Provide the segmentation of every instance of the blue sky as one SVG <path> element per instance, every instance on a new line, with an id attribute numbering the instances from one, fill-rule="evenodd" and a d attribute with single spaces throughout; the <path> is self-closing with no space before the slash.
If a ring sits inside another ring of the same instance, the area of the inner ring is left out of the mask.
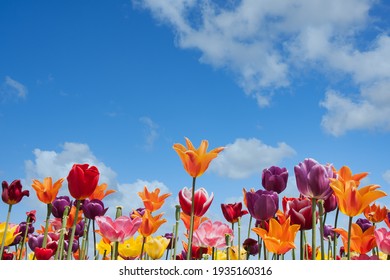
<path id="1" fill-rule="evenodd" d="M 289 187 L 282 195 L 297 196 L 293 167 L 309 156 L 323 163 L 332 163 L 337 169 L 346 164 L 356 173 L 367 171 L 371 173 L 364 183 L 378 184 L 388 193 L 390 185 L 389 136 L 390 122 L 390 52 L 389 19 L 390 5 L 388 1 L 357 0 L 303 1 L 232 1 L 172 0 L 166 1 L 139 0 L 129 1 L 0 1 L 0 129 L 2 137 L 0 148 L 0 178 L 9 182 L 20 178 L 32 195 L 17 205 L 11 219 L 16 223 L 20 222 L 25 211 L 39 207 L 44 213 L 45 207 L 38 205 L 30 180 L 51 176 L 55 179 L 66 177 L 73 163 L 85 162 L 99 166 L 102 182 L 119 191 L 105 202 L 112 209 L 121 204 L 127 212 L 142 205 L 136 193 L 146 184 L 150 189 L 157 187 L 173 194 L 164 210 L 170 220 L 179 189 L 192 183 L 171 145 L 184 142 L 184 137 L 189 137 L 197 147 L 202 139 L 208 139 L 211 148 L 222 146 L 226 148 L 196 183 L 216 195 L 209 216 L 220 217 L 220 204 L 242 200 L 242 187 L 261 189 L 261 169 L 275 165 L 286 167 L 290 172 Z M 0 220 L 5 220 L 6 206 L 0 205 Z M 380 203 L 388 205 L 389 199 L 382 199 Z M 68 193 L 65 184 L 62 193 Z M 167 223 L 166 230 L 173 224 Z"/>

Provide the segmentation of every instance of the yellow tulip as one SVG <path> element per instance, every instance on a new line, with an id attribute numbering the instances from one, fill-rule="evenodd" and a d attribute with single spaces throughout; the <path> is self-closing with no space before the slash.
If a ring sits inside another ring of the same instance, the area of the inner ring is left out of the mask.
<path id="1" fill-rule="evenodd" d="M 104 256 L 104 255 L 108 256 L 111 252 L 111 244 L 106 239 L 102 238 L 99 242 L 99 243 L 96 244 L 96 248 L 100 255 Z"/>
<path id="2" fill-rule="evenodd" d="M 4 234 L 6 224 L 5 222 L 1 223 L 0 224 L 0 240 L 3 240 L 4 235 L 5 234 L 5 239 L 4 246 L 6 246 L 11 245 L 15 238 L 18 234 L 15 235 L 16 230 L 18 229 L 18 225 L 14 225 L 10 226 L 9 224 L 6 234 L 5 232 Z"/>
<path id="3" fill-rule="evenodd" d="M 156 259 L 160 259 L 163 255 L 166 249 L 169 244 L 170 240 L 166 238 L 161 236 L 156 236 L 158 237 L 150 237 L 150 239 L 145 242 L 144 247 L 145 251 L 149 256 L 151 258 L 155 260 Z"/>
<path id="4" fill-rule="evenodd" d="M 135 239 L 134 236 L 133 236 L 122 243 L 119 243 L 118 250 L 120 256 L 125 259 L 134 259 L 138 257 L 141 253 L 142 245 L 143 241 L 143 237 L 142 235 L 138 235 Z M 149 239 L 147 237 L 146 241 Z"/>

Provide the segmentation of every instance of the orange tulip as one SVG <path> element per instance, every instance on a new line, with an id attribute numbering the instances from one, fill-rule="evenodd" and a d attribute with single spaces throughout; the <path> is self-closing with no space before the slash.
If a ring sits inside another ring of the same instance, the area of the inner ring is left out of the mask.
<path id="1" fill-rule="evenodd" d="M 368 175 L 368 172 L 364 172 L 356 174 L 352 174 L 352 173 L 351 169 L 347 166 L 343 166 L 338 171 L 333 168 L 335 173 L 339 174 L 338 175 L 337 179 L 343 182 L 345 182 L 351 180 L 355 181 L 355 183 L 357 187 L 360 185 L 360 181 Z"/>
<path id="2" fill-rule="evenodd" d="M 38 199 L 42 202 L 46 204 L 48 204 L 52 203 L 55 198 L 56 198 L 60 188 L 62 187 L 62 184 L 64 180 L 64 178 L 62 178 L 58 180 L 53 184 L 52 183 L 52 179 L 51 177 L 47 177 L 43 179 L 43 183 L 38 180 L 34 179 L 33 182 L 32 187 L 36 192 Z"/>
<path id="3" fill-rule="evenodd" d="M 198 149 L 196 149 L 188 138 L 185 138 L 187 148 L 182 145 L 177 143 L 173 145 L 173 149 L 177 152 L 179 156 L 182 161 L 184 168 L 190 176 L 194 178 L 202 175 L 207 169 L 210 163 L 225 147 L 216 148 L 207 153 L 208 143 L 207 139 L 202 141 Z"/>
<path id="4" fill-rule="evenodd" d="M 94 191 L 89 197 L 90 200 L 95 199 L 103 200 L 103 198 L 104 198 L 110 194 L 111 194 L 117 191 L 113 190 L 106 190 L 108 186 L 106 183 L 102 183 L 101 185 L 98 185 Z"/>
<path id="5" fill-rule="evenodd" d="M 388 210 L 385 206 L 381 208 L 378 204 L 377 206 L 374 202 L 374 204 L 365 208 L 363 213 L 366 218 L 367 219 L 372 222 L 374 223 L 378 223 L 383 221 L 387 216 Z"/>
<path id="6" fill-rule="evenodd" d="M 171 195 L 170 193 L 159 196 L 160 190 L 161 189 L 157 188 L 153 191 L 151 193 L 145 185 L 143 191 L 144 192 L 138 192 L 138 194 L 142 200 L 146 209 L 152 212 L 161 208 L 165 201 L 165 199 Z"/>
<path id="7" fill-rule="evenodd" d="M 367 206 L 376 200 L 387 195 L 384 191 L 376 190 L 381 186 L 377 185 L 369 185 L 358 189 L 357 185 L 355 180 L 348 180 L 344 182 L 338 179 L 330 179 L 330 186 L 333 190 L 338 202 L 339 208 L 341 212 L 350 217 L 353 217 L 361 214 Z"/>
<path id="8" fill-rule="evenodd" d="M 76 213 L 76 206 L 73 205 L 70 210 L 67 221 L 67 225 L 66 226 L 67 228 L 71 228 L 74 222 L 75 217 Z M 83 213 L 82 210 L 79 210 L 77 219 L 77 223 L 78 223 L 84 218 L 82 217 Z"/>
<path id="9" fill-rule="evenodd" d="M 142 222 L 138 230 L 141 235 L 145 237 L 147 237 L 151 235 L 157 231 L 162 224 L 166 222 L 166 219 L 160 219 L 163 215 L 163 213 L 160 214 L 153 217 L 150 211 L 146 209 L 144 214 L 145 215 L 141 216 L 136 210 L 134 215 L 133 216 L 143 217 L 142 218 Z"/>
<path id="10" fill-rule="evenodd" d="M 375 235 L 374 237 L 375 226 L 372 226 L 363 232 L 362 228 L 357 224 L 353 222 L 351 229 L 351 250 L 360 254 L 366 254 L 376 246 Z M 347 248 L 348 238 L 348 232 L 341 228 L 337 228 L 333 230 L 340 234 L 345 248 Z"/>
<path id="11" fill-rule="evenodd" d="M 180 217 L 184 224 L 187 230 L 189 230 L 190 226 L 190 219 L 191 217 L 183 212 L 180 212 Z M 194 216 L 194 232 L 198 228 L 200 224 L 207 220 L 208 220 L 208 218 L 203 216 L 199 217 L 200 216 Z"/>
<path id="12" fill-rule="evenodd" d="M 268 251 L 277 254 L 284 254 L 291 249 L 296 248 L 294 243 L 296 234 L 301 226 L 295 224 L 290 226 L 290 217 L 284 223 L 280 224 L 274 217 L 269 220 L 269 227 L 268 231 L 262 228 L 253 228 L 252 231 L 253 231 L 262 238 Z"/>

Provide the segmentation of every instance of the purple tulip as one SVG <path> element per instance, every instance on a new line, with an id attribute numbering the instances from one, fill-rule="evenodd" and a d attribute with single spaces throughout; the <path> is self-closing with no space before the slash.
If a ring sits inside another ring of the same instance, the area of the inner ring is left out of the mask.
<path id="1" fill-rule="evenodd" d="M 69 206 L 71 209 L 72 203 L 69 197 L 67 196 L 58 196 L 60 197 L 56 197 L 52 203 L 52 213 L 54 217 L 58 218 L 62 218 L 65 210 L 65 206 Z"/>
<path id="2" fill-rule="evenodd" d="M 82 209 L 84 214 L 86 218 L 94 220 L 96 216 L 102 216 L 107 212 L 108 208 L 104 208 L 104 205 L 102 201 L 98 199 L 91 199 L 93 200 L 86 199 L 83 203 Z"/>
<path id="3" fill-rule="evenodd" d="M 274 191 L 278 193 L 279 194 L 286 189 L 288 177 L 288 172 L 286 168 L 282 168 L 275 166 L 271 166 L 270 168 L 266 169 L 263 170 L 262 175 L 262 185 L 266 190 L 270 191 Z"/>
<path id="4" fill-rule="evenodd" d="M 330 182 L 329 178 L 335 178 L 335 175 L 330 165 L 323 165 L 319 163 L 313 159 L 307 158 L 302 162 L 295 166 L 294 169 L 298 191 L 304 196 L 310 198 L 321 199 L 325 200 L 332 194 L 333 190 L 331 189 L 329 184 Z"/>
<path id="5" fill-rule="evenodd" d="M 334 211 L 338 206 L 336 197 L 334 193 L 332 193 L 324 202 L 324 207 L 325 213 L 328 213 Z"/>
<path id="6" fill-rule="evenodd" d="M 358 224 L 364 233 L 364 231 L 365 231 L 373 225 L 368 219 L 363 218 L 359 218 L 358 220 L 357 218 L 356 224 Z"/>
<path id="7" fill-rule="evenodd" d="M 265 221 L 275 216 L 278 209 L 279 201 L 278 195 L 275 191 L 259 190 L 255 192 L 246 192 L 247 207 L 249 212 L 251 216 L 257 220 L 261 221 Z"/>
<path id="8" fill-rule="evenodd" d="M 337 238 L 339 235 L 340 234 L 336 233 L 333 231 L 334 227 L 330 225 L 324 225 L 324 239 L 327 240 L 334 240 L 335 236 Z"/>
<path id="9" fill-rule="evenodd" d="M 245 250 L 249 253 L 249 255 L 255 256 L 257 255 L 259 251 L 259 247 L 258 242 L 257 240 L 250 238 L 248 238 L 243 242 L 243 246 Z"/>
<path id="10" fill-rule="evenodd" d="M 37 247 L 41 248 L 42 246 L 44 237 L 43 234 L 38 235 L 28 234 L 28 244 L 31 250 L 34 251 L 36 247 Z M 48 241 L 50 237 L 48 235 Z"/>

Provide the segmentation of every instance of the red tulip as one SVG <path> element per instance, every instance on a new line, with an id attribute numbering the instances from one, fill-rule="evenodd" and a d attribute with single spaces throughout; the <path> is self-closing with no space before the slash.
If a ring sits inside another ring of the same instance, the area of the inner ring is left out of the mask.
<path id="1" fill-rule="evenodd" d="M 20 180 L 14 180 L 10 185 L 5 181 L 2 182 L 2 200 L 7 204 L 11 205 L 19 203 L 23 197 L 24 196 L 29 196 L 29 191 L 27 190 L 22 191 L 22 185 Z"/>
<path id="2" fill-rule="evenodd" d="M 239 203 L 229 204 L 221 204 L 221 208 L 224 216 L 227 221 L 231 223 L 235 223 L 238 222 L 238 219 L 249 212 L 245 210 L 242 210 L 242 204 L 240 201 Z"/>
<path id="3" fill-rule="evenodd" d="M 214 197 L 213 193 L 209 196 L 207 192 L 204 188 L 201 188 L 195 191 L 194 200 L 194 215 L 200 217 L 204 215 L 210 206 L 212 202 Z M 183 212 L 188 215 L 191 216 L 192 193 L 191 190 L 186 187 L 184 187 L 179 193 L 179 202 Z"/>
<path id="4" fill-rule="evenodd" d="M 94 166 L 90 166 L 87 164 L 74 164 L 67 178 L 69 191 L 72 197 L 78 200 L 82 200 L 88 198 L 95 190 L 97 186 L 99 179 L 99 173 L 98 169 Z"/>
<path id="5" fill-rule="evenodd" d="M 52 249 L 46 248 L 42 248 L 36 247 L 34 251 L 36 259 L 39 260 L 48 260 L 53 256 L 55 251 Z"/>

